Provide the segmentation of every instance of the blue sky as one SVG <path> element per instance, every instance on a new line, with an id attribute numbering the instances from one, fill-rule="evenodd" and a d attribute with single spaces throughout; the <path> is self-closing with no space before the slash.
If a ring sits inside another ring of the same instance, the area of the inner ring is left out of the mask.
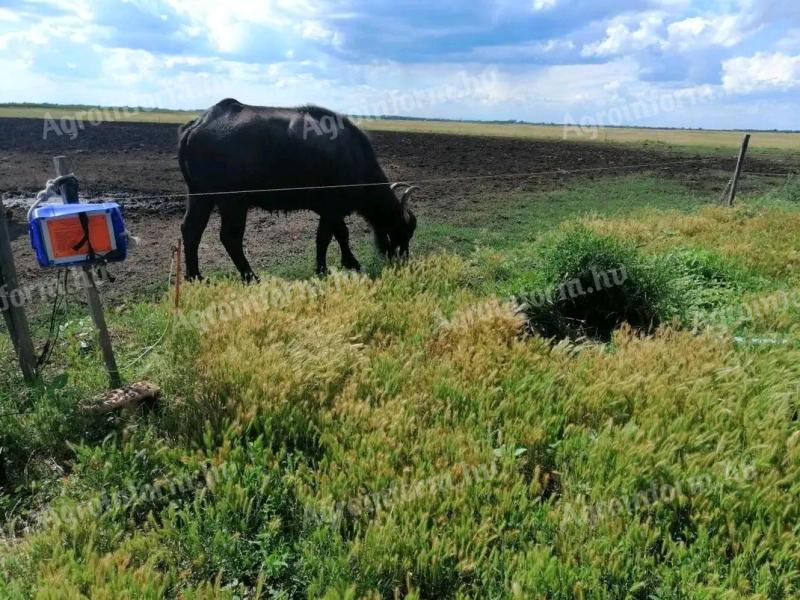
<path id="1" fill-rule="evenodd" d="M 0 71 L 4 79 L 0 102 L 23 101 L 203 108 L 226 96 L 253 104 L 294 105 L 313 102 L 352 114 L 400 114 L 414 116 L 662 126 L 800 129 L 800 1 L 783 0 L 337 0 L 0 0 Z"/>

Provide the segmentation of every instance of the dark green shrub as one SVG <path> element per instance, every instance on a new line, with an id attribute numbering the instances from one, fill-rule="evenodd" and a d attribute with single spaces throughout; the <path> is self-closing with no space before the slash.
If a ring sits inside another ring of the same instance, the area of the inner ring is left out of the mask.
<path id="1" fill-rule="evenodd" d="M 676 289 L 671 271 L 657 261 L 644 255 L 632 246 L 621 242 L 612 237 L 600 235 L 584 227 L 578 227 L 562 233 L 544 249 L 540 268 L 544 279 L 549 284 L 540 291 L 523 294 L 520 299 L 525 308 L 530 330 L 547 337 L 570 338 L 586 337 L 604 341 L 609 340 L 613 331 L 624 323 L 645 332 L 650 332 L 665 321 L 682 314 L 682 300 Z"/>

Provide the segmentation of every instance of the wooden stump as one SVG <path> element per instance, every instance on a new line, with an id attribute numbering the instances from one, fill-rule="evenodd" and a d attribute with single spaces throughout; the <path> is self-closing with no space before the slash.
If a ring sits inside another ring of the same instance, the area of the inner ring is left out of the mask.
<path id="1" fill-rule="evenodd" d="M 143 381 L 125 386 L 119 389 L 113 390 L 97 397 L 89 403 L 83 405 L 79 408 L 84 414 L 103 415 L 119 410 L 130 410 L 135 409 L 144 404 L 154 404 L 161 396 L 160 388 L 151 383 Z"/>

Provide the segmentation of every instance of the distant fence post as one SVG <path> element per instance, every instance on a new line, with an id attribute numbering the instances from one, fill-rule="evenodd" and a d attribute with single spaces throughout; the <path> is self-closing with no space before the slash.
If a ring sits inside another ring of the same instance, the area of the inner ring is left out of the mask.
<path id="1" fill-rule="evenodd" d="M 19 292 L 17 275 L 7 227 L 5 209 L 0 201 L 0 311 L 3 315 L 8 330 L 25 380 L 31 383 L 37 379 L 37 365 L 28 322 L 25 312 L 22 296 Z"/>
<path id="2" fill-rule="evenodd" d="M 745 158 L 748 148 L 751 136 L 750 134 L 745 134 L 743 138 L 737 162 L 736 168 L 730 187 L 730 191 L 727 200 L 727 206 L 733 207 L 738 187 L 739 179 L 742 171 Z"/>

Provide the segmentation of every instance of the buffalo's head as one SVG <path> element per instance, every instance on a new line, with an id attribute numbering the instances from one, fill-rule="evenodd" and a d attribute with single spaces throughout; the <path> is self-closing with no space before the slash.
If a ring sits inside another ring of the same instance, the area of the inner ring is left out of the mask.
<path id="1" fill-rule="evenodd" d="M 379 250 L 385 255 L 391 258 L 407 258 L 409 254 L 409 247 L 417 226 L 417 220 L 414 214 L 408 207 L 409 199 L 417 187 L 402 183 L 396 183 L 391 186 L 392 193 L 401 187 L 407 187 L 400 198 L 399 209 L 385 227 L 380 230 L 376 230 L 376 240 Z"/>

